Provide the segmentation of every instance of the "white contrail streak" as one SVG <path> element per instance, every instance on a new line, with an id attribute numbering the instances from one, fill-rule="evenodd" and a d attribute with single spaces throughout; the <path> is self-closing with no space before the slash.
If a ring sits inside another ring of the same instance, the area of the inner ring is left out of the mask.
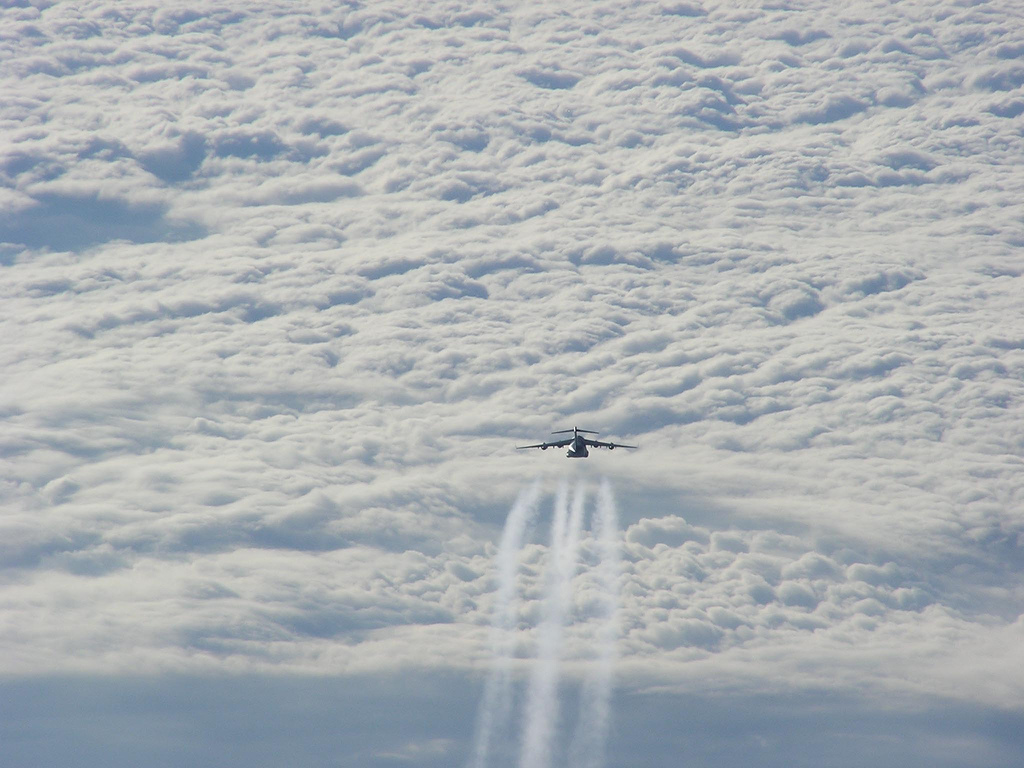
<path id="1" fill-rule="evenodd" d="M 495 728 L 506 728 L 511 714 L 512 693 L 511 664 L 515 643 L 515 629 L 518 606 L 516 583 L 519 555 L 527 528 L 536 511 L 541 484 L 537 480 L 531 487 L 521 492 L 507 517 L 496 558 L 498 585 L 493 609 L 491 631 L 492 665 L 485 686 L 479 710 L 470 768 L 486 768 L 493 746 Z"/>
<path id="2" fill-rule="evenodd" d="M 538 657 L 531 677 L 526 707 L 520 768 L 548 768 L 551 762 L 555 734 L 559 725 L 558 692 L 563 633 L 570 594 L 571 582 L 576 570 L 578 545 L 585 501 L 585 489 L 581 483 L 574 491 L 570 513 L 565 485 L 559 489 L 554 512 L 546 578 L 545 613 L 538 631 Z"/>
<path id="3" fill-rule="evenodd" d="M 604 478 L 600 488 L 597 507 L 592 524 L 600 551 L 599 580 L 602 598 L 600 622 L 597 632 L 598 653 L 591 673 L 584 682 L 581 694 L 579 719 L 571 748 L 569 765 L 573 768 L 600 768 L 604 763 L 605 751 L 610 721 L 610 710 L 618 628 L 620 560 L 617 515 L 610 482 Z"/>
<path id="4" fill-rule="evenodd" d="M 560 747 L 556 738 L 560 726 L 559 693 L 565 629 L 569 617 L 586 505 L 586 488 L 581 482 L 571 492 L 564 481 L 556 492 L 542 595 L 542 614 L 537 629 L 537 650 L 525 698 L 518 768 L 548 768 L 565 763 L 554 755 Z M 517 580 L 520 554 L 537 510 L 541 483 L 536 482 L 518 497 L 507 518 L 496 557 L 497 585 L 492 619 L 491 640 L 493 659 L 480 704 L 473 749 L 467 768 L 488 768 L 489 762 L 512 765 L 513 664 L 519 603 Z M 603 768 L 609 726 L 618 625 L 620 550 L 616 510 L 610 483 L 605 479 L 601 484 L 591 522 L 593 540 L 597 549 L 598 613 L 596 617 L 595 654 L 581 688 L 579 715 L 567 758 L 571 768 Z"/>

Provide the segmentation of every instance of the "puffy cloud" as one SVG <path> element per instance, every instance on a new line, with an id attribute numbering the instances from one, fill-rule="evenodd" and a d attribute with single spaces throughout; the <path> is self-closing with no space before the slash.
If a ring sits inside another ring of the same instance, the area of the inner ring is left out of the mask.
<path id="1" fill-rule="evenodd" d="M 564 467 L 511 446 L 575 423 L 642 445 L 638 454 L 595 456 L 573 472 L 614 477 L 623 523 L 621 686 L 636 693 L 652 680 L 684 690 L 703 674 L 747 695 L 828 688 L 853 712 L 847 696 L 948 696 L 961 706 L 999 707 L 1019 700 L 1021 449 L 1016 407 L 1023 396 L 1024 330 L 1020 316 L 1019 42 L 1006 4 L 872 6 L 739 9 L 720 2 L 512 9 L 442 3 L 410 11 L 407 3 L 307 8 L 223 2 L 207 9 L 101 2 L 16 5 L 2 10 L 0 141 L 0 363 L 0 552 L 3 672 L 13 675 L 135 671 L 284 670 L 376 675 L 435 664 L 461 670 L 485 662 L 496 531 L 522 482 Z M 585 569 L 578 574 L 567 646 L 574 664 L 588 658 L 599 589 Z M 522 569 L 522 652 L 541 607 L 545 537 L 536 530 Z M 452 737 L 422 734 L 363 762 L 451 762 Z"/>

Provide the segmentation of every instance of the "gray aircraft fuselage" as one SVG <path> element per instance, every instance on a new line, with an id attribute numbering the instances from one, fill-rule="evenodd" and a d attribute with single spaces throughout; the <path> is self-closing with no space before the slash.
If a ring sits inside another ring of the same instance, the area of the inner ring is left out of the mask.
<path id="1" fill-rule="evenodd" d="M 577 434 L 567 450 L 566 455 L 569 458 L 586 458 L 590 455 L 588 449 L 583 437 Z"/>

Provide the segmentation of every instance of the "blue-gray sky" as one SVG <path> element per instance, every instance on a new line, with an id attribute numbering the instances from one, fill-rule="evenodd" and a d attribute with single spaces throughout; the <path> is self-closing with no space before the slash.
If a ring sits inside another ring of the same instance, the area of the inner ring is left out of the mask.
<path id="1" fill-rule="evenodd" d="M 612 478 L 622 530 L 621 631 L 608 765 L 835 765 L 1006 765 L 1019 758 L 1024 670 L 1022 467 L 1024 175 L 1024 18 L 1014 2 L 409 3 L 112 3 L 8 3 L 0 18 L 0 632 L 4 749 L 18 765 L 218 764 L 229 746 L 243 765 L 459 765 L 469 753 L 477 697 L 488 666 L 495 544 L 516 492 L 541 477 L 546 515 L 558 480 Z M 642 446 L 579 463 L 511 446 L 575 424 Z M 566 712 L 588 647 L 587 589 L 578 587 L 565 640 Z M 524 590 L 521 674 L 527 676 L 542 590 Z M 542 523 L 524 550 L 524 579 L 540 579 L 547 546 Z"/>

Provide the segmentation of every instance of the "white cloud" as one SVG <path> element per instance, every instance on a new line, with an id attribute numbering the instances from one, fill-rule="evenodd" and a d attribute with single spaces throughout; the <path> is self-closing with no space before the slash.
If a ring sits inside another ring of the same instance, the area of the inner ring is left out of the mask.
<path id="1" fill-rule="evenodd" d="M 1020 318 L 1020 40 L 1010 3 L 750 9 L 715 2 L 500 10 L 490 4 L 303 8 L 223 2 L 209 9 L 99 2 L 8 7 L 2 13 L 0 183 L 0 420 L 2 670 L 6 675 L 236 670 L 383 674 L 435 664 L 465 672 L 484 662 L 491 582 L 488 545 L 522 481 L 569 471 L 557 456 L 514 454 L 513 444 L 574 423 L 642 444 L 639 453 L 596 456 L 570 471 L 614 476 L 624 523 L 622 690 L 641 691 L 651 680 L 685 692 L 703 675 L 742 695 L 829 688 L 841 701 L 946 696 L 960 707 L 1005 707 L 1020 699 L 1020 477 L 1024 326 Z M 447 762 L 459 736 L 408 733 L 366 760 Z M 585 658 L 592 586 L 581 576 L 567 648 Z M 541 615 L 538 595 L 528 590 L 523 619 Z M 543 572 L 540 544 L 528 572 Z"/>

